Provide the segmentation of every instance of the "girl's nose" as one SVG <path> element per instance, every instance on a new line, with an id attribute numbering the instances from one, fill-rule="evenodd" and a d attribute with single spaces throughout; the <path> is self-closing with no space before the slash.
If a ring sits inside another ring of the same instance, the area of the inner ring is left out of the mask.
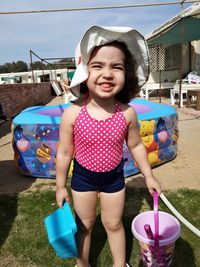
<path id="1" fill-rule="evenodd" d="M 109 78 L 113 76 L 112 71 L 110 68 L 104 68 L 103 71 L 102 76 L 103 74 L 103 77 Z"/>

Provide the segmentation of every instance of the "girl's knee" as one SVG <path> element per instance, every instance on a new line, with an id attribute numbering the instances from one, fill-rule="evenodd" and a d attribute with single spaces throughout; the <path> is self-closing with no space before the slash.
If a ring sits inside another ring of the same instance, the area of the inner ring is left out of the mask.
<path id="1" fill-rule="evenodd" d="M 123 226 L 123 225 L 121 220 L 102 220 L 102 224 L 104 225 L 105 229 L 111 231 L 115 231 L 120 230 Z"/>

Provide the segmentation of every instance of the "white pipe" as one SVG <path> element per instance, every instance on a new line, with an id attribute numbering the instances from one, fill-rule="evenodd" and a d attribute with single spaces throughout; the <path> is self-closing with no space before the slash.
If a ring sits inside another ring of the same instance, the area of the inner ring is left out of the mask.
<path id="1" fill-rule="evenodd" d="M 200 230 L 199 230 L 184 218 L 172 205 L 167 199 L 162 192 L 160 195 L 160 197 L 165 204 L 178 219 L 187 227 L 194 233 L 199 237 L 200 237 Z"/>

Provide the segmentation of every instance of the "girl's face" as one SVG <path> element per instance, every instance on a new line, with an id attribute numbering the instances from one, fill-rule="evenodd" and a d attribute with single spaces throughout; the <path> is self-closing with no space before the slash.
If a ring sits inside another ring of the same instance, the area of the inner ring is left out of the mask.
<path id="1" fill-rule="evenodd" d="M 89 92 L 90 96 L 97 96 L 103 98 L 109 98 L 113 97 L 123 88 L 125 81 L 125 56 L 121 49 L 116 46 L 112 45 L 107 45 L 95 48 L 91 54 L 89 63 L 88 64 L 89 76 L 87 81 L 87 85 Z"/>

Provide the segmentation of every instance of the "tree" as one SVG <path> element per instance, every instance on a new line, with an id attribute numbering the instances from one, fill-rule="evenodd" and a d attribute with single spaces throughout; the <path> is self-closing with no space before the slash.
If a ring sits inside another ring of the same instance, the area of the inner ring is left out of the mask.
<path id="1" fill-rule="evenodd" d="M 36 61 L 32 63 L 31 63 L 29 67 L 29 70 L 33 70 L 31 69 L 36 70 L 41 70 L 46 68 L 46 64 L 45 64 L 40 61 Z"/>
<path id="2" fill-rule="evenodd" d="M 26 63 L 23 61 L 18 61 L 14 64 L 15 68 L 15 71 L 13 72 L 23 72 L 28 71 L 28 67 L 27 63 Z"/>
<path id="3" fill-rule="evenodd" d="M 23 72 L 28 71 L 28 67 L 27 63 L 26 63 L 23 61 L 16 61 L 18 62 L 6 63 L 4 65 L 0 65 L 0 73 L 4 73 L 19 72 Z"/>

